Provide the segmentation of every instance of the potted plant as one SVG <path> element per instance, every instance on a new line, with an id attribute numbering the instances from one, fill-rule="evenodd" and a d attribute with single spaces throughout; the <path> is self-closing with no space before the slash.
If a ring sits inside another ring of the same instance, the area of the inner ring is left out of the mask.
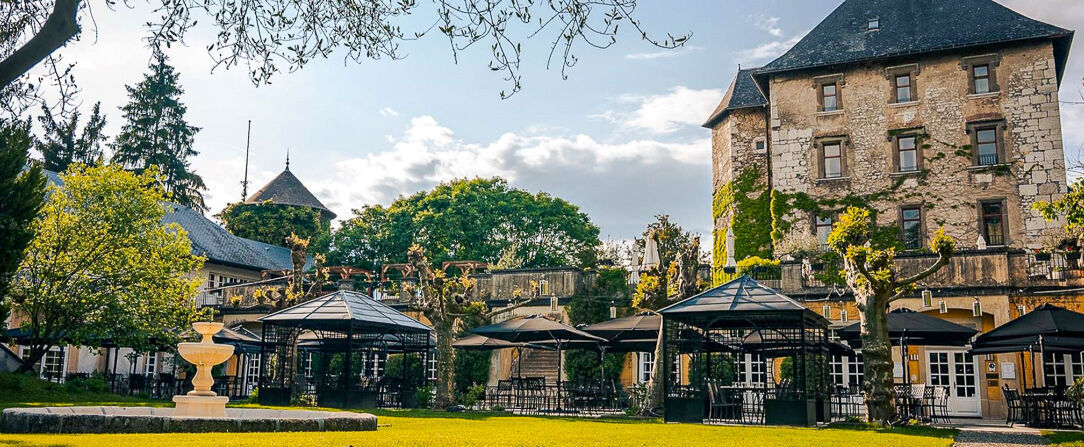
<path id="1" fill-rule="evenodd" d="M 1045 251 L 1036 251 L 1034 255 L 1036 260 L 1039 261 L 1046 262 L 1051 260 L 1052 256 L 1053 255 L 1049 252 Z"/>
<path id="2" fill-rule="evenodd" d="M 1057 266 L 1051 268 L 1050 275 L 1050 279 L 1055 280 L 1060 280 L 1064 279 L 1064 272 L 1062 267 Z"/>

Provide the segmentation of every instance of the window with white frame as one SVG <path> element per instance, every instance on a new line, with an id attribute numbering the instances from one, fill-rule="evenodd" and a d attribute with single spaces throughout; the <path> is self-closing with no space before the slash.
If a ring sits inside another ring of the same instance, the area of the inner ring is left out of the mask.
<path id="1" fill-rule="evenodd" d="M 66 358 L 66 348 L 53 346 L 49 349 L 41 360 L 32 368 L 39 372 L 39 377 L 43 379 L 55 382 L 64 382 L 64 366 Z M 29 347 L 22 347 L 20 353 L 21 358 L 26 358 L 30 353 Z"/>
<path id="2" fill-rule="evenodd" d="M 864 368 L 861 354 L 847 356 L 837 355 L 831 356 L 829 363 L 831 380 L 834 385 L 847 387 L 860 386 L 863 379 Z"/>
<path id="3" fill-rule="evenodd" d="M 858 353 L 853 356 L 848 357 L 848 384 L 851 386 L 861 386 L 864 379 L 864 360 L 861 353 Z"/>
<path id="4" fill-rule="evenodd" d="M 437 354 L 436 350 L 430 350 L 427 355 L 426 361 L 427 363 L 427 376 L 428 380 L 433 381 L 437 380 Z"/>
<path id="5" fill-rule="evenodd" d="M 250 380 L 256 380 L 259 378 L 260 370 L 260 355 L 253 355 L 248 357 L 247 366 L 247 371 L 246 373 Z"/>
<path id="6" fill-rule="evenodd" d="M 743 354 L 744 358 L 737 363 L 737 380 L 735 381 L 748 385 L 767 385 L 767 359 L 758 354 Z"/>
<path id="7" fill-rule="evenodd" d="M 1069 378 L 1066 362 L 1067 355 L 1058 353 L 1046 353 L 1044 356 L 1044 382 L 1047 387 L 1065 387 L 1069 382 Z"/>
<path id="8" fill-rule="evenodd" d="M 151 353 L 146 356 L 144 364 L 144 373 L 150 375 L 154 375 L 157 371 L 157 353 Z"/>
<path id="9" fill-rule="evenodd" d="M 674 361 L 672 368 L 673 376 L 673 380 L 680 383 L 682 376 L 682 365 L 681 356 L 675 356 Z"/>
<path id="10" fill-rule="evenodd" d="M 830 357 L 829 364 L 829 368 L 831 383 L 836 386 L 845 386 L 846 384 L 845 364 L 844 357 L 839 355 L 834 355 Z"/>
<path id="11" fill-rule="evenodd" d="M 303 361 L 303 374 L 305 379 L 310 381 L 314 378 L 313 369 L 313 352 L 306 352 Z"/>
<path id="12" fill-rule="evenodd" d="M 650 352 L 638 352 L 638 360 L 637 377 L 639 382 L 646 383 L 650 381 L 654 365 L 654 353 Z"/>

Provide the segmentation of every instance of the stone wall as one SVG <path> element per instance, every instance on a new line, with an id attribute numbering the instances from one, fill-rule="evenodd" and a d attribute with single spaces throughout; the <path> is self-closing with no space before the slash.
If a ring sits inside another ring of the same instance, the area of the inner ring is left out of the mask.
<path id="1" fill-rule="evenodd" d="M 1066 183 L 1053 53 L 1050 42 L 1003 48 L 997 55 L 996 77 L 1000 91 L 981 95 L 969 95 L 969 78 L 962 59 L 984 53 L 944 55 L 890 64 L 917 64 L 917 101 L 900 104 L 890 104 L 891 84 L 885 72 L 889 64 L 872 63 L 850 68 L 845 72 L 807 72 L 774 76 L 770 81 L 773 187 L 786 192 L 803 192 L 816 199 L 837 199 L 847 196 L 878 196 L 869 203 L 881 211 L 877 222 L 883 226 L 897 222 L 900 205 L 923 205 L 927 235 L 942 224 L 961 248 L 974 248 L 978 239 L 978 200 L 1004 198 L 1007 205 L 1009 244 L 1014 247 L 1038 247 L 1045 235 L 1060 232 L 1061 223 L 1045 221 L 1029 207 L 1037 200 L 1049 200 L 1065 193 Z M 1005 119 L 1004 146 L 1007 163 L 1001 167 L 973 167 L 967 124 L 973 121 Z M 892 132 L 911 128 L 928 137 L 923 140 L 922 169 L 918 174 L 903 175 L 894 173 Z M 818 137 L 846 136 L 846 172 L 843 179 L 819 180 L 818 157 L 814 144 Z M 842 74 L 841 92 L 843 111 L 819 112 L 814 77 Z M 808 216 L 795 215 L 797 231 L 809 231 Z"/>
<path id="2" fill-rule="evenodd" d="M 765 118 L 763 109 L 759 108 L 736 109 L 725 119 L 719 122 L 712 130 L 713 160 L 713 190 L 717 190 L 727 183 L 732 181 L 746 169 L 752 167 L 761 171 L 766 177 L 767 169 L 767 151 L 757 152 L 754 146 L 758 138 L 764 141 L 767 148 Z"/>

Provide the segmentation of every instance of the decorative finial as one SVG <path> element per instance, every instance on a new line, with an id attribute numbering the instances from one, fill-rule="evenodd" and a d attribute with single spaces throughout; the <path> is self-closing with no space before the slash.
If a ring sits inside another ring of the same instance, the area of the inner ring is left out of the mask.
<path id="1" fill-rule="evenodd" d="M 288 148 L 286 153 L 286 157 L 285 170 L 288 171 L 289 171 L 290 160 L 289 159 L 289 148 Z"/>

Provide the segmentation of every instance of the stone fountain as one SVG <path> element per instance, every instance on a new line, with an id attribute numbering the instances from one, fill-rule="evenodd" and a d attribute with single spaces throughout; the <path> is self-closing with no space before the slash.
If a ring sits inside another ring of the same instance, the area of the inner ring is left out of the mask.
<path id="1" fill-rule="evenodd" d="M 225 362 L 233 355 L 234 346 L 229 345 L 215 344 L 212 337 L 223 328 L 223 323 L 211 322 L 197 322 L 192 324 L 193 328 L 203 337 L 201 342 L 183 342 L 178 344 L 178 354 L 187 361 L 195 365 L 197 370 L 192 382 L 194 389 L 185 395 L 174 396 L 172 400 L 176 405 L 173 415 L 187 417 L 226 417 L 225 405 L 230 399 L 224 396 L 219 396 L 210 388 L 214 383 L 212 372 L 213 367 Z"/>
<path id="2" fill-rule="evenodd" d="M 214 382 L 211 371 L 214 366 L 226 362 L 233 354 L 234 346 L 213 343 L 212 337 L 222 329 L 223 323 L 193 322 L 193 328 L 203 337 L 201 342 L 181 343 L 177 346 L 179 355 L 196 366 L 197 371 L 192 381 L 195 389 L 187 394 L 174 396 L 175 408 L 94 406 L 12 408 L 4 409 L 0 418 L 0 432 L 9 433 L 133 433 L 204 432 L 354 431 L 371 431 L 377 429 L 377 418 L 372 414 L 348 412 L 333 412 L 298 409 L 238 408 L 225 409 L 228 397 L 217 395 L 210 389 Z"/>

